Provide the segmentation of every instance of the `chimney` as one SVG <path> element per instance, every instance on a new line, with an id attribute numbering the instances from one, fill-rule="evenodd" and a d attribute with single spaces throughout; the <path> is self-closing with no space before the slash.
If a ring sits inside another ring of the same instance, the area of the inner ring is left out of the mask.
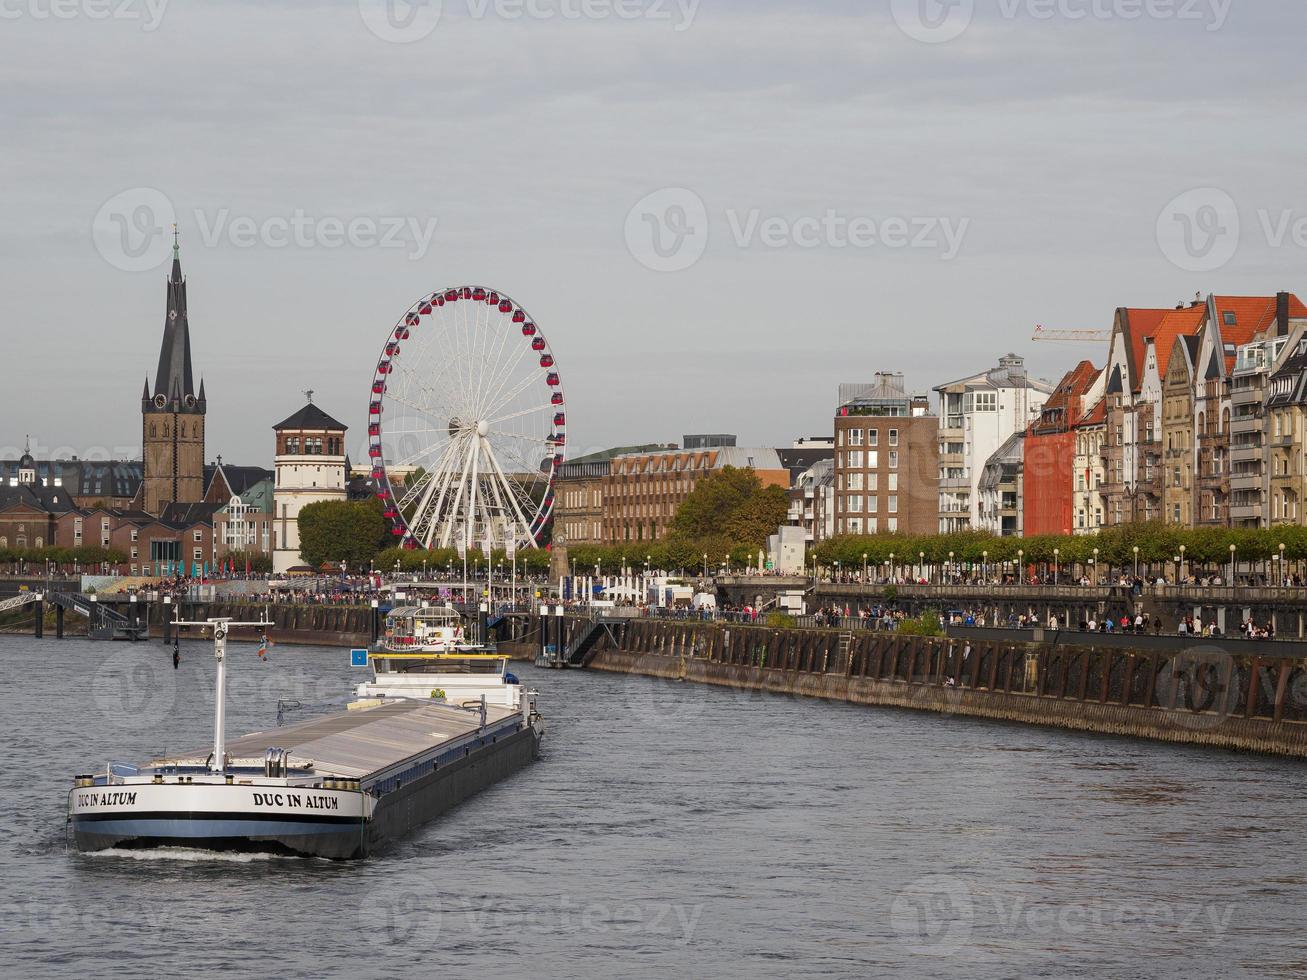
<path id="1" fill-rule="evenodd" d="M 1201 292 L 1196 292 L 1194 300 L 1190 303 L 1190 307 L 1192 308 L 1201 306 L 1203 303 Z"/>
<path id="2" fill-rule="evenodd" d="M 1286 336 L 1289 331 L 1289 293 L 1281 291 L 1277 293 L 1276 302 L 1276 334 L 1279 336 Z"/>

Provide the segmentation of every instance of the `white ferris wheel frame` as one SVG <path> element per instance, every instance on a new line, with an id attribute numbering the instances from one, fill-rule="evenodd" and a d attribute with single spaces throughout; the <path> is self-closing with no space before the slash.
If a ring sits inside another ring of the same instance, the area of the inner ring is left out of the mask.
<path id="1" fill-rule="evenodd" d="M 537 546 L 553 510 L 556 480 L 566 452 L 565 400 L 556 361 L 543 333 L 523 308 L 499 290 L 465 285 L 438 290 L 414 303 L 391 330 L 373 376 L 368 432 L 373 475 L 393 535 L 407 548 L 506 549 Z M 529 493 L 527 482 L 544 483 L 538 502 Z"/>

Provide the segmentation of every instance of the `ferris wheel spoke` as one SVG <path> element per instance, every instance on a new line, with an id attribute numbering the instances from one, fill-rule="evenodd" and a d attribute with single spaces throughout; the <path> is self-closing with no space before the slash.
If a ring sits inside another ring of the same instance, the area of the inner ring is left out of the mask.
<path id="1" fill-rule="evenodd" d="M 516 484 L 508 480 L 501 467 L 492 448 L 487 445 L 486 450 L 490 464 L 499 480 L 509 490 L 509 498 L 513 505 L 514 511 L 520 524 L 522 536 L 530 540 L 531 545 L 535 546 L 534 537 L 531 533 L 531 523 L 526 518 L 514 495 Z"/>
<path id="2" fill-rule="evenodd" d="M 485 414 L 489 416 L 501 412 L 520 394 L 528 389 L 531 385 L 541 383 L 538 375 L 530 373 L 517 380 L 505 393 L 503 389 L 487 407 Z"/>
<path id="3" fill-rule="evenodd" d="M 549 411 L 552 407 L 548 402 L 522 409 L 500 417 L 488 420 L 488 424 L 493 427 L 514 419 Z"/>

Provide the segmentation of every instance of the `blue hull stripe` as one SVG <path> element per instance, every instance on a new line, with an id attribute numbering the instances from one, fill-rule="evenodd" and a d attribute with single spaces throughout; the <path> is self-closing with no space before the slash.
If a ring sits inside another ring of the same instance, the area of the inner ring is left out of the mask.
<path id="1" fill-rule="evenodd" d="M 74 818 L 74 831 L 102 836 L 184 838 L 278 837 L 293 835 L 310 835 L 357 834 L 362 823 L 339 824 L 309 823 L 285 820 L 191 820 L 145 819 L 101 820 L 84 822 Z"/>

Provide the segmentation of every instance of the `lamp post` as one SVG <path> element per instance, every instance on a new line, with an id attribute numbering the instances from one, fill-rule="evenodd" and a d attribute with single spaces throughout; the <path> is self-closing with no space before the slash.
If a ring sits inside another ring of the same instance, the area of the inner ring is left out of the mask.
<path id="1" fill-rule="evenodd" d="M 1137 580 L 1139 577 L 1139 548 L 1136 544 L 1132 549 L 1134 562 L 1134 576 Z"/>
<path id="2" fill-rule="evenodd" d="M 1182 543 L 1179 547 L 1180 558 L 1179 561 L 1179 578 L 1182 582 L 1186 575 L 1187 570 L 1186 565 L 1186 546 Z"/>
<path id="3" fill-rule="evenodd" d="M 1054 558 L 1054 585 L 1057 586 L 1058 582 L 1060 549 L 1055 547 L 1053 550 Z"/>
<path id="4" fill-rule="evenodd" d="M 1098 585 L 1098 573 L 1097 569 L 1099 550 L 1096 546 L 1093 550 L 1093 556 L 1091 559 L 1091 584 Z"/>
<path id="5" fill-rule="evenodd" d="M 945 570 L 945 578 L 952 573 L 952 568 L 954 561 L 954 551 L 950 550 L 948 554 L 948 564 Z"/>
<path id="6" fill-rule="evenodd" d="M 1018 560 L 1016 572 L 1016 584 L 1021 585 L 1024 579 L 1024 550 L 1020 547 L 1018 550 Z"/>
<path id="7" fill-rule="evenodd" d="M 919 551 L 919 572 L 924 573 L 924 551 Z M 926 577 L 922 573 L 921 577 Z"/>
<path id="8" fill-rule="evenodd" d="M 1233 543 L 1229 545 L 1230 559 L 1230 575 L 1229 584 L 1232 588 L 1235 584 L 1236 556 L 1237 546 Z"/>
<path id="9" fill-rule="evenodd" d="M 987 574 L 988 554 L 987 550 L 982 550 L 982 583 L 987 580 Z"/>
<path id="10" fill-rule="evenodd" d="M 839 582 L 841 562 L 837 559 L 834 563 L 835 569 L 835 581 Z"/>
<path id="11" fill-rule="evenodd" d="M 703 566 L 704 570 L 703 575 L 706 580 L 708 576 L 708 556 L 707 552 L 704 552 L 702 557 L 703 561 Z"/>
<path id="12" fill-rule="evenodd" d="M 868 579 L 868 553 L 864 552 L 862 555 L 863 569 L 863 582 L 866 583 Z"/>
<path id="13" fill-rule="evenodd" d="M 889 577 L 891 580 L 895 578 L 894 562 L 895 554 L 891 551 L 888 556 L 889 560 Z"/>
<path id="14" fill-rule="evenodd" d="M 1173 557 L 1173 561 L 1175 565 L 1175 570 L 1176 584 L 1178 585 L 1180 581 L 1181 556 L 1178 554 Z"/>
<path id="15" fill-rule="evenodd" d="M 1285 555 L 1286 545 L 1281 542 L 1278 547 L 1280 563 L 1281 577 L 1281 587 L 1287 587 L 1287 567 L 1285 563 Z"/>

